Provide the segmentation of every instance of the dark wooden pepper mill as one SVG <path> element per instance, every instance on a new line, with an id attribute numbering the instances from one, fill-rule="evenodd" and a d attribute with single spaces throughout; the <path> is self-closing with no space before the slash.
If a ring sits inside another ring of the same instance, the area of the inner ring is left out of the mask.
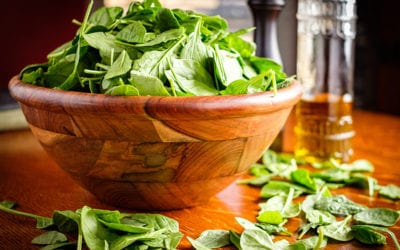
<path id="1" fill-rule="evenodd" d="M 272 59 L 278 63 L 283 65 L 279 49 L 278 41 L 277 26 L 278 18 L 281 11 L 285 5 L 285 0 L 248 0 L 248 4 L 252 12 L 254 25 L 256 28 L 254 32 L 254 41 L 257 46 L 256 55 L 263 57 L 267 57 Z M 283 129 L 282 129 L 273 143 L 269 148 L 276 151 L 283 151 Z"/>
<path id="2" fill-rule="evenodd" d="M 267 57 L 272 59 L 281 64 L 282 64 L 278 43 L 277 26 L 278 18 L 281 11 L 285 5 L 285 0 L 249 0 L 248 4 L 252 12 L 254 25 L 257 28 L 254 32 L 254 41 L 257 45 L 257 49 L 256 53 L 258 56 Z"/>

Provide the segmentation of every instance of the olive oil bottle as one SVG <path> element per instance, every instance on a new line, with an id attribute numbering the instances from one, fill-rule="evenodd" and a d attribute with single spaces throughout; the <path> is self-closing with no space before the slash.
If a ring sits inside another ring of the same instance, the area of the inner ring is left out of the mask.
<path id="1" fill-rule="evenodd" d="M 352 110 L 352 100 L 345 97 L 326 94 L 320 94 L 309 100 L 303 99 L 297 104 L 296 111 L 297 123 L 295 128 L 296 140 L 296 144 L 295 155 L 309 162 L 314 162 L 334 158 L 346 162 L 350 160 L 353 154 L 352 143 L 352 139 L 355 134 L 353 129 Z"/>
<path id="2" fill-rule="evenodd" d="M 355 0 L 299 0 L 297 15 L 298 22 L 297 43 L 297 78 L 303 86 L 303 97 L 296 107 L 296 120 L 295 133 L 296 137 L 295 156 L 310 162 L 324 161 L 333 158 L 341 162 L 348 162 L 353 154 L 352 139 L 355 135 L 352 116 L 353 98 L 354 45 L 356 14 Z"/>

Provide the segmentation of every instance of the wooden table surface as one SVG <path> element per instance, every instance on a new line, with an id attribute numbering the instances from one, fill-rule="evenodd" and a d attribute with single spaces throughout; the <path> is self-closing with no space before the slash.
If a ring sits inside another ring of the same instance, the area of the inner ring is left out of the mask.
<path id="1" fill-rule="evenodd" d="M 79 186 L 48 157 L 29 130 L 0 132 L 0 200 L 11 200 L 17 202 L 21 210 L 47 216 L 51 216 L 53 210 L 75 210 L 85 205 L 95 208 L 112 209 L 117 209 L 121 211 L 134 212 L 109 206 L 100 202 L 93 196 Z M 355 154 L 354 159 L 369 159 L 375 166 L 373 177 L 377 178 L 380 184 L 394 183 L 400 186 L 400 117 L 382 114 L 356 110 L 354 116 L 356 135 L 353 141 Z M 258 210 L 259 194 L 258 188 L 233 183 L 205 205 L 181 210 L 159 212 L 179 221 L 181 230 L 185 235 L 195 238 L 203 231 L 209 229 L 233 229 L 240 230 L 241 228 L 235 221 L 234 217 L 238 216 L 254 221 Z M 29 219 L 0 212 L 0 249 L 39 249 L 30 244 L 31 239 L 42 232 L 35 228 L 35 223 Z M 371 207 L 383 206 L 400 210 L 400 201 L 394 201 L 378 198 L 370 198 L 364 190 L 346 188 L 339 191 L 345 194 L 351 199 Z M 287 122 L 284 137 L 284 151 L 292 152 L 294 143 L 293 126 L 295 117 L 291 116 Z M 366 249 L 365 245 L 353 242 L 345 244 L 331 244 L 325 249 Z M 291 220 L 288 225 L 289 231 L 294 231 L 299 225 L 299 220 Z M 372 249 L 394 249 L 392 240 L 388 238 L 388 244 L 383 247 Z M 391 228 L 400 239 L 400 222 Z M 185 238 L 179 249 L 190 249 L 190 245 Z M 294 240 L 294 236 L 286 239 Z"/>

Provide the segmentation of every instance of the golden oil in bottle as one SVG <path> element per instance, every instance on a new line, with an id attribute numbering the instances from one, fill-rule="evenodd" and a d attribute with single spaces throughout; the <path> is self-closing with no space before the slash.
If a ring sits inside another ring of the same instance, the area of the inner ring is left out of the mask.
<path id="1" fill-rule="evenodd" d="M 352 146 L 352 139 L 355 133 L 353 129 L 352 112 L 352 100 L 351 96 L 337 96 L 330 94 L 324 93 L 315 96 L 311 99 L 303 99 L 296 105 L 296 116 L 297 122 L 295 128 L 296 139 L 295 152 L 296 157 L 301 158 L 309 162 L 315 162 L 327 160 L 333 158 L 343 162 L 349 161 L 353 153 Z"/>
<path id="2" fill-rule="evenodd" d="M 323 161 L 333 157 L 341 162 L 349 161 L 353 153 L 351 141 L 354 135 L 352 116 L 354 69 L 354 54 L 356 30 L 356 0 L 298 0 L 297 18 L 298 22 L 297 37 L 297 70 L 296 74 L 298 81 L 303 85 L 303 97 L 296 107 L 297 121 L 295 128 L 296 140 L 295 155 L 309 162 Z"/>

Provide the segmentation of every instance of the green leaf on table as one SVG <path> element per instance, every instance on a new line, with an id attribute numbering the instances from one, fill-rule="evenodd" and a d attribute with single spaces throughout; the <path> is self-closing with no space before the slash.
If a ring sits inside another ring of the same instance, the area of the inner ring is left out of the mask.
<path id="1" fill-rule="evenodd" d="M 236 222 L 245 229 L 260 229 L 255 225 L 256 224 L 244 218 L 239 217 L 235 217 Z"/>
<path id="2" fill-rule="evenodd" d="M 159 214 L 135 213 L 137 214 L 131 214 L 130 219 L 132 220 L 142 224 L 148 227 L 154 227 L 155 230 L 157 230 L 165 228 L 169 231 L 172 232 L 179 232 L 179 223 L 175 220 L 166 216 Z"/>
<path id="3" fill-rule="evenodd" d="M 351 233 L 351 228 L 349 225 L 349 221 L 352 219 L 351 214 L 341 221 L 337 221 L 327 225 L 320 226 L 320 227 L 323 232 L 324 236 L 340 241 L 345 241 L 343 242 L 349 241 L 353 239 L 353 235 Z"/>
<path id="4" fill-rule="evenodd" d="M 165 228 L 161 229 L 159 229 L 154 231 L 146 232 L 148 233 L 136 234 L 127 234 L 117 237 L 111 241 L 110 248 L 111 249 L 123 249 L 139 241 L 141 241 L 145 242 L 150 241 L 150 245 L 156 239 L 164 239 L 165 236 L 162 235 L 168 230 Z M 159 244 L 163 244 L 161 243 L 157 244 L 156 243 L 156 247 L 159 247 Z"/>
<path id="5" fill-rule="evenodd" d="M 266 211 L 279 211 L 284 218 L 290 218 L 299 215 L 300 211 L 301 211 L 300 206 L 300 204 L 296 204 L 292 202 L 293 197 L 288 197 L 290 196 L 288 195 L 284 196 L 282 195 L 278 195 L 270 198 L 266 201 L 265 202 L 259 203 L 260 208 L 260 212 L 258 213 L 262 213 Z M 292 196 L 294 195 L 294 189 L 292 189 Z"/>
<path id="6" fill-rule="evenodd" d="M 241 249 L 251 250 L 268 249 L 274 249 L 274 244 L 270 235 L 264 231 L 260 229 L 256 228 L 257 229 L 245 229 L 242 233 L 240 239 L 240 245 Z"/>
<path id="7" fill-rule="evenodd" d="M 281 195 L 285 196 L 289 193 L 291 188 L 293 188 L 295 192 L 294 193 L 294 197 L 297 197 L 303 193 L 308 193 L 311 191 L 299 185 L 294 184 L 289 182 L 283 181 L 272 180 L 266 184 L 262 187 L 260 193 L 260 197 L 265 198 L 269 198 L 277 195 Z"/>
<path id="8" fill-rule="evenodd" d="M 277 225 L 282 224 L 280 223 L 284 222 L 284 218 L 282 215 L 279 211 L 278 211 L 269 210 L 261 212 L 257 217 L 257 220 L 260 222 L 272 224 Z"/>
<path id="9" fill-rule="evenodd" d="M 395 200 L 399 200 L 400 198 L 400 187 L 396 185 L 392 184 L 388 184 L 390 185 L 381 186 L 383 185 L 378 185 L 377 187 L 379 195 L 380 195 L 389 199 Z"/>
<path id="10" fill-rule="evenodd" d="M 133 225 L 121 223 L 113 222 L 108 222 L 104 220 L 100 219 L 99 220 L 102 224 L 108 228 L 118 231 L 129 233 L 144 233 L 148 232 L 152 230 L 152 228 L 140 226 Z"/>
<path id="11" fill-rule="evenodd" d="M 237 181 L 237 184 L 246 184 L 256 186 L 262 186 L 269 182 L 274 175 L 274 174 L 266 174 L 262 175 L 256 175 L 256 177 L 252 177 L 250 178 L 244 179 Z"/>
<path id="12" fill-rule="evenodd" d="M 0 208 L 3 207 L 8 209 L 12 209 L 15 205 L 16 206 L 15 202 L 13 202 L 8 200 L 4 200 L 0 202 Z"/>
<path id="13" fill-rule="evenodd" d="M 370 161 L 363 159 L 358 159 L 349 164 L 347 164 L 343 163 L 338 165 L 338 169 L 339 167 L 340 169 L 352 172 L 372 172 L 374 171 L 374 167 L 372 163 Z"/>
<path id="14" fill-rule="evenodd" d="M 20 216 L 24 216 L 35 220 L 36 222 L 36 228 L 41 229 L 45 229 L 51 227 L 49 226 L 53 226 L 53 222 L 52 218 L 46 217 L 41 216 L 30 213 L 19 211 L 13 208 L 16 204 L 10 201 L 6 200 L 1 202 L 0 203 L 0 210 L 8 213 Z"/>
<path id="15" fill-rule="evenodd" d="M 206 248 L 203 249 L 210 249 L 223 247 L 229 245 L 230 245 L 230 232 L 226 230 L 206 230 L 201 233 L 199 237 L 194 240 L 192 239 L 190 240 L 192 244 L 192 245 L 196 245 L 201 246 Z M 202 249 L 204 248 L 196 247 L 194 248 L 198 249 Z"/>
<path id="16" fill-rule="evenodd" d="M 68 240 L 65 234 L 61 233 L 57 231 L 46 231 L 46 232 L 36 237 L 31 241 L 33 243 L 31 244 L 43 245 L 47 245 L 54 244 L 58 243 L 65 242 Z"/>
<path id="17" fill-rule="evenodd" d="M 311 249 L 309 250 L 316 249 L 316 247 L 319 242 L 319 237 L 317 236 L 311 236 L 305 239 L 300 240 L 296 241 L 299 242 L 303 243 L 306 247 L 306 249 Z M 327 246 L 328 240 L 327 242 L 327 237 L 324 237 L 322 242 L 320 244 L 320 248 L 323 248 Z"/>
<path id="18" fill-rule="evenodd" d="M 355 238 L 360 242 L 364 244 L 371 245 L 382 245 L 386 244 L 386 237 L 382 234 L 378 233 L 374 228 L 368 225 L 353 225 L 351 228 L 351 232 L 354 237 Z"/>
<path id="19" fill-rule="evenodd" d="M 313 178 L 318 178 L 323 180 L 327 182 L 340 183 L 345 182 L 345 181 L 350 179 L 350 172 L 342 169 L 336 168 L 332 168 L 318 172 L 312 173 L 311 176 Z"/>
<path id="20" fill-rule="evenodd" d="M 190 242 L 192 247 L 196 250 L 212 250 L 212 248 L 206 246 L 202 243 L 199 241 L 197 241 L 197 240 L 190 237 L 187 237 L 188 241 Z"/>
<path id="21" fill-rule="evenodd" d="M 80 215 L 75 212 L 68 210 L 64 210 L 66 211 L 54 211 L 52 217 L 54 225 L 58 227 L 56 228 L 61 232 L 71 232 L 78 231 L 78 229 L 80 222 Z"/>
<path id="22" fill-rule="evenodd" d="M 398 211 L 392 209 L 386 208 L 370 208 L 362 210 L 354 215 L 354 219 L 359 223 L 363 224 L 367 224 L 381 226 L 391 226 L 395 225 L 398 221 L 400 217 L 400 215 Z"/>
<path id="23" fill-rule="evenodd" d="M 229 230 L 230 236 L 230 241 L 234 247 L 235 246 L 238 250 L 242 250 L 240 246 L 240 235 L 241 237 L 240 233 L 238 233 L 232 230 Z"/>
<path id="24" fill-rule="evenodd" d="M 291 172 L 290 176 L 291 176 L 292 181 L 309 189 L 313 191 L 316 191 L 317 189 L 317 185 L 314 179 L 311 178 L 310 173 L 308 170 L 304 169 L 298 169 L 296 170 Z"/>
<path id="25" fill-rule="evenodd" d="M 104 225 L 98 221 L 98 213 L 95 209 L 91 209 L 89 206 L 84 206 L 81 210 L 81 228 L 83 236 L 85 240 L 86 245 L 91 249 L 97 250 L 98 249 L 108 249 L 108 242 L 110 242 L 118 237 L 115 233 L 113 233 L 106 229 Z"/>
<path id="26" fill-rule="evenodd" d="M 265 231 L 269 234 L 272 235 L 277 234 L 291 236 L 292 234 L 288 229 L 280 225 L 271 224 L 267 223 L 255 223 L 256 226 Z"/>
<path id="27" fill-rule="evenodd" d="M 315 208 L 318 209 L 323 210 L 336 215 L 352 215 L 360 212 L 368 208 L 364 207 L 366 206 L 361 205 L 350 200 L 343 195 L 335 195 L 337 196 L 327 197 L 322 197 L 318 200 L 317 200 L 315 204 Z"/>

